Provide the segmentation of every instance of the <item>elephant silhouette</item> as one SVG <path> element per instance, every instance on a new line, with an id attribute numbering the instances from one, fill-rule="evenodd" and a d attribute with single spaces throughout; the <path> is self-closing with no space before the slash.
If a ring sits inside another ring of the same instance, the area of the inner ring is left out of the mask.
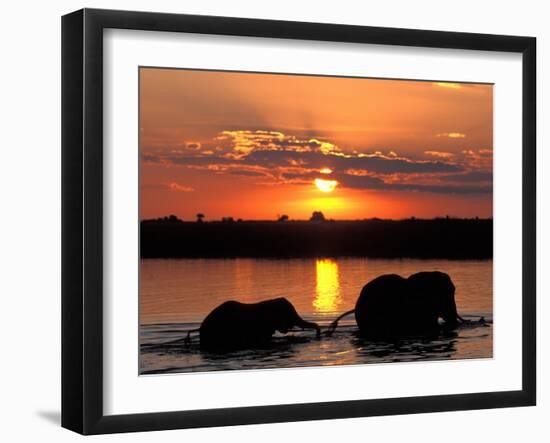
<path id="1" fill-rule="evenodd" d="M 226 301 L 210 312 L 203 321 L 200 328 L 188 332 L 186 339 L 189 343 L 191 332 L 198 331 L 201 349 L 219 351 L 258 347 L 268 344 L 276 330 L 284 334 L 295 327 L 306 329 L 315 329 L 319 338 L 321 328 L 315 323 L 309 322 L 301 318 L 292 304 L 285 298 L 277 298 L 256 303 L 243 303 L 236 301 Z"/>
<path id="2" fill-rule="evenodd" d="M 396 338 L 413 335 L 429 335 L 439 333 L 443 328 L 448 329 L 456 328 L 460 323 L 464 323 L 464 319 L 458 314 L 455 299 L 455 287 L 448 274 L 441 272 L 420 272 L 405 278 L 395 274 L 382 275 L 372 280 L 363 287 L 358 298 L 354 309 L 344 313 L 331 323 L 326 335 L 331 335 L 337 327 L 339 320 L 348 315 L 354 313 L 360 335 L 364 337 Z"/>

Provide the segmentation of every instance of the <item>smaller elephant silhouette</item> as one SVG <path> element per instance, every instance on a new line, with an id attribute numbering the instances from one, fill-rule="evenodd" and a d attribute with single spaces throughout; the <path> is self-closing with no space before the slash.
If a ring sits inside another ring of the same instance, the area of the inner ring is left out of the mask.
<path id="1" fill-rule="evenodd" d="M 199 328 L 188 332 L 186 341 L 190 341 L 190 332 L 199 331 L 200 347 L 207 350 L 215 350 L 219 351 L 255 347 L 267 344 L 271 339 L 273 334 L 277 331 L 285 334 L 294 327 L 305 329 L 315 329 L 318 337 L 320 336 L 320 327 L 315 323 L 309 322 L 301 318 L 292 304 L 285 298 L 278 298 L 255 303 L 243 303 L 236 301 L 227 301 L 218 306 L 207 315 Z"/>
<path id="2" fill-rule="evenodd" d="M 337 327 L 339 320 L 348 315 L 354 313 L 360 334 L 365 337 L 398 337 L 412 335 L 426 335 L 439 332 L 442 327 L 449 329 L 454 328 L 465 321 L 457 312 L 455 297 L 455 286 L 447 273 L 435 272 L 420 272 L 405 278 L 395 274 L 382 275 L 370 281 L 362 289 L 354 309 L 344 313 L 331 323 L 326 335 L 331 335 Z M 442 319 L 443 325 L 439 324 Z"/>

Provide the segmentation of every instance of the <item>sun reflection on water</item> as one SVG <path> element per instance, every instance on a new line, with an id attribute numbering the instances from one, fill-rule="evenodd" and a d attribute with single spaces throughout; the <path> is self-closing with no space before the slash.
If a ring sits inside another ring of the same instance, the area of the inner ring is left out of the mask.
<path id="1" fill-rule="evenodd" d="M 316 296 L 312 304 L 319 313 L 334 313 L 342 302 L 339 278 L 338 264 L 335 260 L 329 259 L 318 259 L 316 262 Z"/>

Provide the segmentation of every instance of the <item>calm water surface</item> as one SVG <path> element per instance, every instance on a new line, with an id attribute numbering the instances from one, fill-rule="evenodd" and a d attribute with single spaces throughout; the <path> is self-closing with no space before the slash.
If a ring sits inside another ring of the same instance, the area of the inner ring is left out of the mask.
<path id="1" fill-rule="evenodd" d="M 492 261 L 404 260 L 340 258 L 336 259 L 290 259 L 286 260 L 248 259 L 145 259 L 141 261 L 140 276 L 140 370 L 141 374 L 208 371 L 230 369 L 253 369 L 327 365 L 492 357 Z M 184 331 L 198 327 L 206 315 L 215 307 L 227 300 L 253 302 L 284 296 L 291 302 L 303 318 L 327 326 L 338 314 L 353 308 L 361 289 L 368 281 L 382 274 L 396 273 L 406 277 L 417 271 L 437 270 L 449 273 L 456 287 L 455 296 L 459 313 L 466 319 L 475 320 L 484 315 L 489 325 L 468 325 L 451 334 L 430 339 L 412 339 L 389 342 L 373 342 L 357 337 L 353 315 L 343 321 L 333 337 L 317 340 L 312 331 L 298 331 L 275 336 L 271 345 L 265 349 L 241 351 L 223 354 L 200 352 L 197 337 L 190 346 L 183 343 Z"/>

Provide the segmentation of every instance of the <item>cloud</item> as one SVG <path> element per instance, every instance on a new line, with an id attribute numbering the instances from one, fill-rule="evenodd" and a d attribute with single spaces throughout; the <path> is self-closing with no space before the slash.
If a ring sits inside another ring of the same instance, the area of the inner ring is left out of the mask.
<path id="1" fill-rule="evenodd" d="M 414 173 L 457 172 L 463 170 L 460 166 L 440 161 L 424 160 L 415 160 L 398 157 L 392 157 L 379 154 L 346 154 L 340 153 L 324 154 L 317 152 L 299 152 L 280 150 L 272 150 L 268 151 L 258 150 L 251 153 L 241 160 L 246 163 L 257 164 L 272 167 L 298 164 L 310 168 L 319 169 L 327 167 L 333 170 L 356 169 L 362 169 L 370 172 L 383 174 L 404 173 Z"/>
<path id="2" fill-rule="evenodd" d="M 168 184 L 168 188 L 172 191 L 179 192 L 192 192 L 195 190 L 191 187 L 180 184 L 176 182 L 172 182 Z"/>
<path id="3" fill-rule="evenodd" d="M 454 154 L 449 152 L 439 151 L 429 150 L 431 151 L 424 151 L 424 154 L 431 156 L 445 159 L 449 159 L 455 156 L 454 155 Z"/>
<path id="4" fill-rule="evenodd" d="M 239 163 L 234 160 L 221 159 L 222 163 L 196 164 L 188 164 L 187 166 L 193 169 L 199 169 L 208 170 L 220 174 L 225 174 L 247 176 L 264 176 L 273 177 L 273 171 L 267 168 L 257 165 L 248 165 Z"/>
<path id="5" fill-rule="evenodd" d="M 141 157 L 142 161 L 149 163 L 160 163 L 160 157 L 156 155 L 147 154 L 143 154 Z"/>
<path id="6" fill-rule="evenodd" d="M 443 181 L 458 182 L 492 182 L 493 178 L 492 171 L 471 171 L 466 173 L 458 174 L 454 174 L 444 175 L 439 178 Z"/>
<path id="7" fill-rule="evenodd" d="M 267 175 L 263 172 L 259 171 L 247 170 L 235 169 L 231 169 L 227 171 L 227 173 L 232 175 L 249 176 L 254 176 L 258 177 Z"/>
<path id="8" fill-rule="evenodd" d="M 243 130 L 224 130 L 215 139 L 221 143 L 217 150 L 224 152 L 226 157 L 237 159 L 241 159 L 256 151 L 273 151 L 284 150 L 290 152 L 302 153 L 309 152 L 319 152 L 323 154 L 328 154 L 332 152 L 338 152 L 339 150 L 336 146 L 329 142 L 311 138 L 302 139 L 293 135 L 286 135 L 281 132 L 277 131 L 255 130 L 257 131 Z"/>
<path id="9" fill-rule="evenodd" d="M 210 143 L 188 142 L 183 149 L 152 149 L 142 155 L 142 161 L 209 171 L 216 174 L 224 174 L 263 179 L 256 184 L 282 184 L 311 185 L 317 178 L 337 180 L 341 186 L 356 189 L 389 190 L 461 194 L 486 193 L 492 191 L 492 149 L 466 149 L 458 154 L 442 151 L 430 150 L 424 152 L 425 158 L 407 158 L 389 149 L 385 153 L 379 150 L 368 152 L 364 150 L 345 150 L 328 140 L 287 134 L 278 131 L 256 130 L 224 130 Z M 170 189 L 181 192 L 192 192 L 192 188 L 176 183 L 170 183 Z"/>
<path id="10" fill-rule="evenodd" d="M 356 169 L 381 174 L 410 173 L 443 173 L 458 172 L 463 169 L 458 165 L 438 160 L 411 159 L 399 156 L 391 149 L 387 155 L 379 151 L 364 153 L 345 152 L 337 146 L 329 141 L 312 138 L 303 138 L 274 131 L 240 131 L 223 131 L 216 139 L 220 144 L 214 149 L 200 149 L 195 152 L 172 150 L 163 153 L 159 150 L 154 154 L 143 154 L 142 159 L 147 162 L 165 162 L 189 166 L 210 165 L 233 165 L 238 164 L 249 167 L 257 166 L 269 169 L 293 166 L 299 166 L 319 170 L 325 168 L 333 170 Z"/>
<path id="11" fill-rule="evenodd" d="M 440 133 L 435 136 L 438 137 L 444 137 L 448 138 L 457 139 L 465 138 L 466 136 L 466 134 L 458 132 L 446 132 L 444 133 Z"/>
<path id="12" fill-rule="evenodd" d="M 491 90 L 486 87 L 488 86 L 493 86 L 488 84 L 478 84 L 463 82 L 464 83 L 451 82 L 447 82 L 444 81 L 440 82 L 432 82 L 433 87 L 437 88 L 441 88 L 446 90 L 450 93 L 486 94 L 486 93 Z"/>
<path id="13" fill-rule="evenodd" d="M 476 150 L 472 149 L 462 150 L 462 161 L 467 164 L 473 169 L 490 170 L 492 171 L 493 157 L 493 151 L 489 149 L 482 149 Z"/>
<path id="14" fill-rule="evenodd" d="M 350 188 L 361 189 L 395 191 L 407 191 L 426 192 L 442 194 L 480 194 L 492 192 L 492 185 L 457 185 L 435 184 L 405 183 L 387 182 L 379 178 L 371 176 L 349 175 L 340 175 L 337 180 L 343 185 Z"/>
<path id="15" fill-rule="evenodd" d="M 462 87 L 462 85 L 458 83 L 446 82 L 436 82 L 435 81 L 434 86 L 445 88 L 454 89 L 461 89 Z"/>

